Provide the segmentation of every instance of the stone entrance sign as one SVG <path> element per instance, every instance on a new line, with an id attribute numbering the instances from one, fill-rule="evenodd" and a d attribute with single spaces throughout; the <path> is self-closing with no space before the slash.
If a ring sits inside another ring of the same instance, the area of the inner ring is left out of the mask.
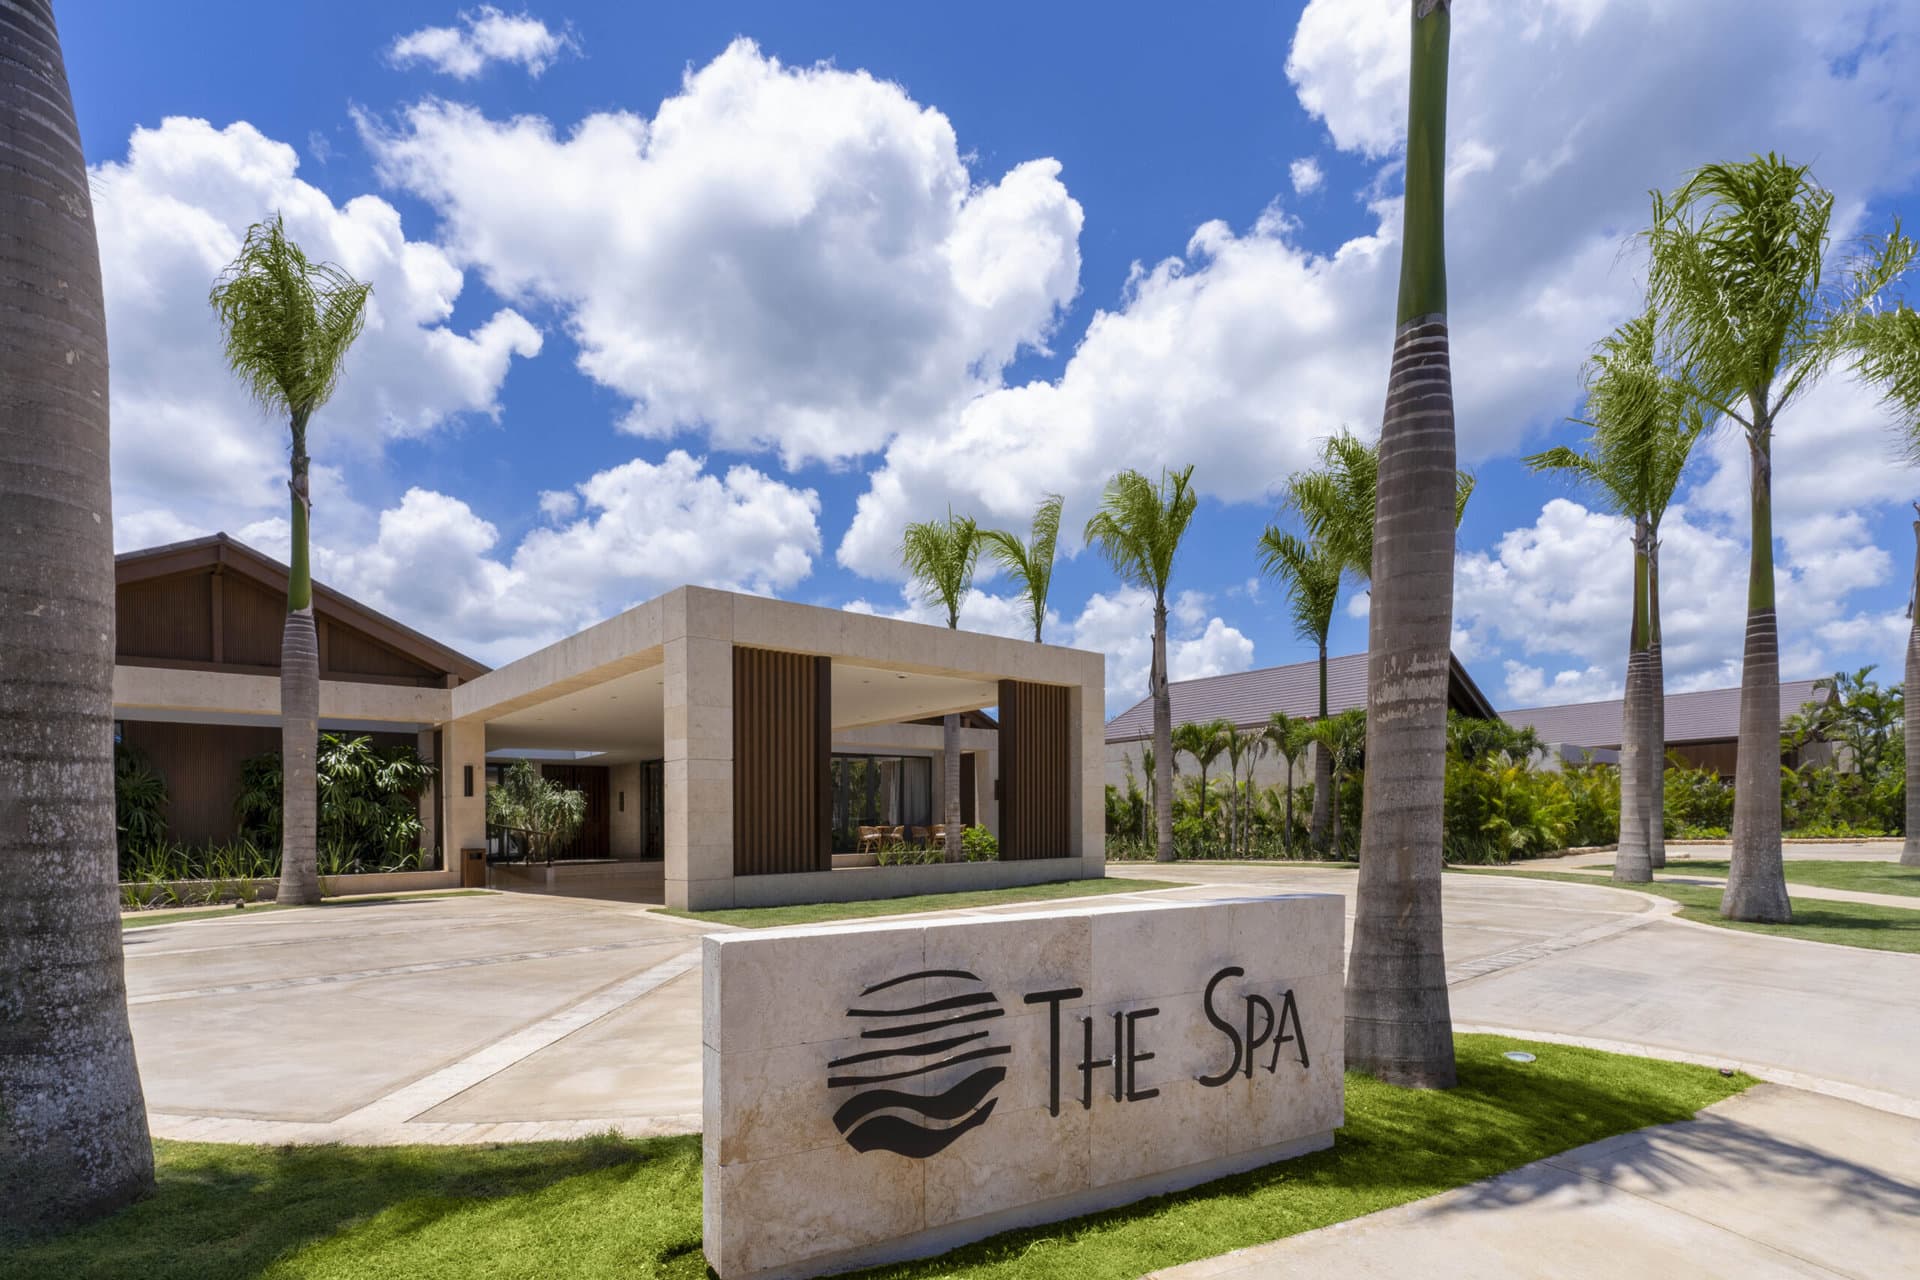
<path id="1" fill-rule="evenodd" d="M 1094 1211 L 1328 1146 L 1343 1117 L 1343 905 L 1336 895 L 1286 895 L 1189 902 L 1129 903 L 964 919 L 728 933 L 704 939 L 704 1237 L 707 1259 L 724 1280 L 809 1276 L 942 1250 L 998 1231 Z"/>

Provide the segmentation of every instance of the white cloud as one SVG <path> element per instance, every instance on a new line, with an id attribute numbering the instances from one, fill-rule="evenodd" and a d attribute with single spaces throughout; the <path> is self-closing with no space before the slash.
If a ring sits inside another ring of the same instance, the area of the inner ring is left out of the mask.
<path id="1" fill-rule="evenodd" d="M 1295 159 L 1289 166 L 1289 173 L 1292 186 L 1296 194 L 1307 195 L 1317 190 L 1324 184 L 1324 173 L 1317 158 L 1310 156 Z"/>
<path id="2" fill-rule="evenodd" d="M 1632 567 L 1627 522 L 1563 498 L 1547 502 L 1533 525 L 1506 533 L 1491 551 L 1464 553 L 1456 563 L 1455 624 L 1476 649 L 1555 658 L 1557 668 L 1508 659 L 1502 705 L 1517 706 L 1605 696 L 1624 682 Z M 1904 632 L 1868 615 L 1849 614 L 1848 596 L 1887 581 L 1892 563 L 1859 518 L 1848 515 L 1806 525 L 1801 537 L 1787 539 L 1775 572 L 1783 679 L 1828 673 L 1842 658 L 1885 663 L 1898 654 Z M 1745 540 L 1718 529 L 1685 506 L 1675 506 L 1663 522 L 1661 560 L 1662 657 L 1669 690 L 1729 687 L 1739 682 L 1746 615 L 1747 551 Z"/>
<path id="3" fill-rule="evenodd" d="M 975 589 L 966 597 L 959 614 L 959 629 L 1027 640 L 1032 634 L 1032 618 L 1027 604 L 1020 597 L 997 595 Z M 946 626 L 945 607 L 928 601 L 910 586 L 902 590 L 900 603 L 896 606 L 882 606 L 860 598 L 841 606 L 848 611 L 939 626 Z M 1049 607 L 1045 637 L 1049 643 L 1058 643 L 1059 614 Z"/>
<path id="4" fill-rule="evenodd" d="M 342 205 L 296 176 L 297 152 L 242 121 L 217 130 L 206 121 L 176 117 L 133 132 L 126 157 L 91 169 L 113 366 L 111 386 L 117 539 L 124 548 L 166 533 L 202 533 L 285 512 L 286 423 L 268 420 L 248 400 L 222 361 L 220 333 L 206 300 L 214 278 L 236 254 L 248 224 L 280 211 L 290 234 L 314 258 L 331 260 L 373 286 L 365 330 L 349 354 L 338 392 L 313 422 L 313 447 L 317 459 L 372 454 L 388 439 L 424 435 L 465 414 L 497 414 L 498 394 L 514 356 L 531 357 L 541 349 L 541 334 L 518 312 L 505 308 L 465 334 L 447 324 L 464 282 L 462 271 L 435 245 L 406 238 L 398 211 L 378 197 L 359 196 Z M 321 520 L 354 514 L 344 494 L 315 478 Z"/>
<path id="5" fill-rule="evenodd" d="M 459 26 L 425 27 L 397 38 L 389 49 L 388 58 L 393 65 L 403 67 L 422 62 L 437 72 L 462 80 L 474 79 L 491 61 L 518 63 L 536 78 L 565 52 L 579 53 L 578 42 L 568 28 L 556 31 L 527 13 L 509 14 L 490 4 L 458 14 Z"/>
<path id="6" fill-rule="evenodd" d="M 899 85 L 826 66 L 787 68 L 742 39 L 686 79 L 650 120 L 629 112 L 593 114 L 562 135 L 542 117 L 491 120 L 472 107 L 430 100 L 406 110 L 395 128 L 362 117 L 361 129 L 386 178 L 430 202 L 443 217 L 449 247 L 505 295 L 537 297 L 563 307 L 589 377 L 631 398 L 626 429 L 655 439 L 698 428 L 720 449 L 776 448 L 790 467 L 810 459 L 846 460 L 881 447 L 896 434 L 937 434 L 958 402 L 998 385 L 1000 371 L 1022 347 L 1039 349 L 1077 287 L 1081 211 L 1060 181 L 1057 161 L 1031 159 L 989 183 L 971 174 L 946 116 L 913 101 Z"/>
<path id="7" fill-rule="evenodd" d="M 579 498 L 577 492 L 565 490 L 542 490 L 539 495 L 539 507 L 543 515 L 553 520 L 559 521 L 571 518 L 579 509 Z"/>
<path id="8" fill-rule="evenodd" d="M 1103 652 L 1106 656 L 1106 697 L 1108 714 L 1117 713 L 1145 696 L 1152 653 L 1152 595 L 1142 588 L 1128 586 L 1091 596 L 1068 628 L 1066 643 L 1078 648 Z M 1254 642 L 1219 617 L 1206 615 L 1204 597 L 1185 592 L 1170 611 L 1168 666 L 1170 679 L 1180 680 L 1247 670 L 1253 665 Z"/>
<path id="9" fill-rule="evenodd" d="M 767 594 L 805 579 L 820 548 L 817 493 L 788 487 L 740 464 L 720 476 L 706 471 L 703 461 L 675 449 L 658 465 L 637 459 L 596 474 L 576 487 L 581 515 L 555 527 L 536 527 L 505 555 L 499 529 L 458 498 L 415 487 L 378 518 L 378 536 L 364 546 L 324 542 L 315 552 L 317 571 L 333 585 L 473 655 L 491 661 L 508 660 L 684 582 Z"/>
<path id="10" fill-rule="evenodd" d="M 1449 262 L 1459 445 L 1465 462 L 1506 452 L 1570 408 L 1589 346 L 1637 305 L 1636 264 L 1620 247 L 1647 216 L 1647 189 L 1674 186 L 1692 166 L 1768 146 L 1811 160 L 1846 209 L 1909 184 L 1920 169 L 1920 8 L 1847 0 L 1813 8 L 1786 0 L 1704 0 L 1679 7 L 1642 0 L 1517 0 L 1513 6 L 1461 6 L 1455 17 L 1449 104 Z M 1228 501 L 1252 500 L 1312 457 L 1311 442 L 1344 424 L 1370 435 L 1381 414 L 1398 268 L 1399 201 L 1382 193 L 1371 202 L 1371 229 L 1324 253 L 1307 244 L 1294 222 L 1271 211 L 1244 231 L 1216 221 L 1199 227 L 1183 255 L 1138 268 L 1117 308 L 1098 312 L 1060 378 L 984 393 L 957 411 L 950 435 L 901 437 L 874 476 L 837 558 L 863 573 L 889 574 L 888 544 L 908 513 L 947 504 L 1009 519 L 1053 489 L 1083 512 L 1114 468 L 1193 464 L 1200 491 Z M 1287 69 L 1301 100 L 1341 149 L 1377 162 L 1380 192 L 1392 189 L 1406 103 L 1405 0 L 1315 0 L 1300 18 Z M 1753 92 L 1752 67 L 1766 66 L 1766 93 Z"/>

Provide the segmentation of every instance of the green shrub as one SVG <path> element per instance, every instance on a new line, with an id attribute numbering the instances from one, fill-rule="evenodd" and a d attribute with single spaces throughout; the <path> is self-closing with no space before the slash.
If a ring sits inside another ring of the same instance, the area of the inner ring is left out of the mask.
<path id="1" fill-rule="evenodd" d="M 1000 852 L 997 837 L 986 827 L 979 825 L 965 827 L 962 834 L 962 850 L 966 861 L 973 862 L 998 860 Z"/>
<path id="2" fill-rule="evenodd" d="M 167 828 L 166 811 L 169 797 L 166 782 L 143 751 L 124 743 L 116 743 L 114 751 L 114 771 L 118 852 L 124 857 L 130 846 L 149 846 L 164 842 Z"/>

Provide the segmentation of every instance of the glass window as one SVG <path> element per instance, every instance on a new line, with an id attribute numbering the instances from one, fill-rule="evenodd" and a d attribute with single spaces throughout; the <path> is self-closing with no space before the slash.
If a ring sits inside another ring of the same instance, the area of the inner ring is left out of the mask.
<path id="1" fill-rule="evenodd" d="M 831 758 L 833 852 L 848 853 L 860 851 L 860 827 L 925 827 L 931 823 L 931 758 L 918 756 L 835 755 Z"/>

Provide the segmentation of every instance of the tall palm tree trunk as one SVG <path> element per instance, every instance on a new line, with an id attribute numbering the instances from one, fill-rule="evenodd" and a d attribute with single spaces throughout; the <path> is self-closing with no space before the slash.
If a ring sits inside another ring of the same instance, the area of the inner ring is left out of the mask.
<path id="1" fill-rule="evenodd" d="M 1285 827 L 1283 835 L 1283 850 L 1289 854 L 1293 851 L 1291 843 L 1294 818 L 1294 782 L 1293 778 L 1294 760 L 1291 756 L 1286 759 L 1285 806 Z"/>
<path id="2" fill-rule="evenodd" d="M 11 0 L 0 13 L 0 277 L 0 627 L 0 1006 L 0 1217 L 11 1230 L 42 1231 L 111 1211 L 151 1191 L 152 1151 L 128 1021 L 118 903 L 112 758 L 115 601 L 109 463 L 108 366 L 100 272 L 84 157 L 51 8 L 47 0 Z"/>
<path id="3" fill-rule="evenodd" d="M 281 702 L 283 783 L 282 812 L 282 855 L 276 902 L 282 904 L 312 904 L 321 901 L 317 873 L 317 753 L 319 706 L 319 668 L 316 624 L 313 610 L 309 547 L 309 461 L 305 445 L 306 421 L 298 414 L 292 422 L 291 495 L 292 529 L 288 604 L 281 649 Z"/>
<path id="4" fill-rule="evenodd" d="M 1658 527 L 1650 527 L 1647 558 L 1649 638 L 1648 653 L 1649 712 L 1645 728 L 1649 762 L 1648 847 L 1650 868 L 1657 870 L 1666 867 L 1664 824 L 1664 808 L 1666 761 L 1664 702 L 1664 673 L 1662 656 L 1659 592 L 1659 550 Z"/>
<path id="5" fill-rule="evenodd" d="M 1153 701 L 1155 765 L 1155 782 L 1156 862 L 1174 862 L 1172 808 L 1172 768 L 1173 758 L 1170 695 L 1167 676 L 1166 633 L 1167 610 L 1163 597 L 1156 596 L 1150 678 Z"/>
<path id="6" fill-rule="evenodd" d="M 1315 850 L 1323 853 L 1327 850 L 1328 828 L 1334 786 L 1331 755 L 1322 743 L 1315 742 L 1310 747 L 1313 763 L 1313 799 L 1310 820 L 1309 844 Z M 1318 719 L 1325 721 L 1329 716 L 1327 673 L 1327 647 L 1324 638 L 1319 643 L 1318 668 Z"/>
<path id="7" fill-rule="evenodd" d="M 1457 1080 L 1444 960 L 1441 893 L 1445 716 L 1450 663 L 1456 483 L 1443 230 L 1445 104 L 1449 24 L 1448 0 L 1414 0 L 1401 274 L 1396 331 L 1380 447 L 1372 567 L 1366 755 L 1370 783 L 1364 788 L 1358 883 L 1348 977 L 1345 1039 L 1346 1065 L 1398 1085 L 1450 1088 Z"/>
<path id="8" fill-rule="evenodd" d="M 1771 523 L 1770 419 L 1764 409 L 1764 393 L 1754 398 L 1755 414 L 1749 437 L 1751 529 L 1749 600 L 1741 687 L 1730 870 L 1721 906 L 1722 917 L 1743 921 L 1790 922 L 1791 906 L 1784 878 L 1781 840 L 1780 705 Z"/>
<path id="9" fill-rule="evenodd" d="M 961 784 L 962 770 L 959 714 L 950 714 L 943 717 L 943 799 L 945 835 L 945 860 L 950 862 L 961 859 L 963 835 Z"/>
<path id="10" fill-rule="evenodd" d="M 1636 518 L 1633 539 L 1633 590 L 1620 759 L 1620 816 L 1617 848 L 1612 877 L 1617 882 L 1644 883 L 1652 880 L 1649 847 L 1650 767 L 1647 749 L 1648 697 L 1649 686 L 1647 605 L 1648 567 L 1647 553 L 1648 527 L 1645 515 Z"/>
<path id="11" fill-rule="evenodd" d="M 1905 839 L 1900 862 L 1902 866 L 1920 866 L 1920 518 L 1913 525 L 1916 542 L 1913 589 L 1909 607 L 1910 627 L 1905 661 L 1903 711 L 1905 755 Z M 1920 513 L 1920 504 L 1915 504 L 1916 513 Z"/>

